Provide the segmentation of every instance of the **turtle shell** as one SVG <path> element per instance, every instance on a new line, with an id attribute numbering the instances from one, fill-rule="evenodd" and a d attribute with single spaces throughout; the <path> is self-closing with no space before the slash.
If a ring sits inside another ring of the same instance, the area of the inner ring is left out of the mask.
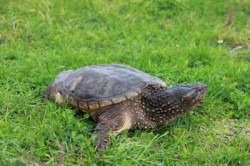
<path id="1" fill-rule="evenodd" d="M 127 66 L 115 64 L 108 64 L 106 65 L 89 66 L 73 70 L 65 71 L 59 74 L 54 82 L 57 86 L 57 90 L 62 94 L 68 96 L 70 104 L 75 106 L 76 105 L 83 110 L 88 110 L 92 111 L 102 107 L 118 103 L 123 101 L 129 99 L 136 97 L 146 87 L 150 85 L 155 85 L 159 87 L 166 87 L 166 84 L 160 79 L 138 70 Z"/>

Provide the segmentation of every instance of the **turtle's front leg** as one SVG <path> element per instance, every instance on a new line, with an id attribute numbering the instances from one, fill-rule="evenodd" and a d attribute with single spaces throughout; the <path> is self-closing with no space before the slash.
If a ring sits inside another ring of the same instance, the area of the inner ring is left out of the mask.
<path id="1" fill-rule="evenodd" d="M 96 138 L 96 145 L 95 149 L 102 151 L 107 149 L 110 143 L 109 133 L 110 133 L 112 126 L 109 122 L 101 122 L 99 123 L 98 123 L 96 128 L 92 135 L 92 138 L 93 136 L 95 140 Z"/>
<path id="2" fill-rule="evenodd" d="M 132 126 L 132 122 L 128 112 L 117 110 L 116 111 L 108 110 L 99 117 L 98 118 L 98 123 L 96 128 L 92 135 L 93 136 L 94 136 L 97 142 L 96 147 L 96 149 L 101 151 L 107 149 L 110 143 L 109 133 L 111 133 L 115 135 L 117 135 L 123 131 L 131 128 Z"/>

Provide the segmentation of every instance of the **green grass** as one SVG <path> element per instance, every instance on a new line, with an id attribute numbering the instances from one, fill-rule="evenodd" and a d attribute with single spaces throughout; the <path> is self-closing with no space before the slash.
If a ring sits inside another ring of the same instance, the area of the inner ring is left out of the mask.
<path id="1" fill-rule="evenodd" d="M 242 5 L 240 0 L 221 1 L 177 0 L 136 0 L 132 1 L 116 0 L 87 0 L 79 1 L 43 0 L 39 1 L 29 0 L 18 1 L 14 0 L 0 0 L 0 120 L 0 165 L 95 165 L 250 165 L 250 49 L 246 47 L 250 42 L 250 1 L 246 0 Z M 118 63 L 128 65 L 149 73 L 162 79 L 170 86 L 180 83 L 194 83 L 199 82 L 208 84 L 209 88 L 204 105 L 196 111 L 191 112 L 160 128 L 149 130 L 137 130 L 124 133 L 113 139 L 110 149 L 104 152 L 95 151 L 90 139 L 91 134 L 96 125 L 89 116 L 78 111 L 58 106 L 54 103 L 43 100 L 43 91 L 59 72 L 84 66 L 105 63 Z M 223 26 L 228 22 L 231 8 L 234 8 L 233 21 L 229 26 Z M 232 53 L 229 51 L 237 46 L 246 46 Z M 217 40 L 224 40 L 220 45 Z"/>

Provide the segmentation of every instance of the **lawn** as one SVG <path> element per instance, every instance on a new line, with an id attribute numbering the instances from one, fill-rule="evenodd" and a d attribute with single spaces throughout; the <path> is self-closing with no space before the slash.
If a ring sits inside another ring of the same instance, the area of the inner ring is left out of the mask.
<path id="1" fill-rule="evenodd" d="M 0 130 L 0 165 L 73 165 L 175 165 L 250 165 L 250 9 L 250 0 L 207 1 L 195 0 L 100 0 L 72 0 L 68 1 L 56 0 L 0 0 Z M 168 86 L 183 83 L 191 84 L 198 82 L 208 84 L 208 91 L 203 106 L 186 114 L 168 124 L 155 129 L 143 130 L 139 129 L 123 133 L 112 139 L 112 143 L 109 149 L 103 152 L 97 152 L 91 142 L 91 134 L 96 125 L 87 114 L 83 114 L 78 110 L 70 109 L 48 101 L 43 98 L 45 88 L 62 71 L 91 65 L 117 63 L 131 66 L 158 77 L 165 81 Z"/>

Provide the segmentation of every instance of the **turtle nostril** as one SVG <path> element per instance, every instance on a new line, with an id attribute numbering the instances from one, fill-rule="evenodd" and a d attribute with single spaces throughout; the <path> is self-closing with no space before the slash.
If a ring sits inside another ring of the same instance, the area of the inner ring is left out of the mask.
<path id="1" fill-rule="evenodd" d="M 202 90 L 206 91 L 207 89 L 207 85 L 205 83 L 202 87 Z"/>
<path id="2" fill-rule="evenodd" d="M 198 86 L 196 87 L 197 91 L 201 91 L 202 89 L 202 87 L 200 86 Z"/>
<path id="3" fill-rule="evenodd" d="M 206 91 L 207 89 L 207 85 L 206 84 L 202 84 L 198 86 L 197 89 L 199 91 Z"/>

